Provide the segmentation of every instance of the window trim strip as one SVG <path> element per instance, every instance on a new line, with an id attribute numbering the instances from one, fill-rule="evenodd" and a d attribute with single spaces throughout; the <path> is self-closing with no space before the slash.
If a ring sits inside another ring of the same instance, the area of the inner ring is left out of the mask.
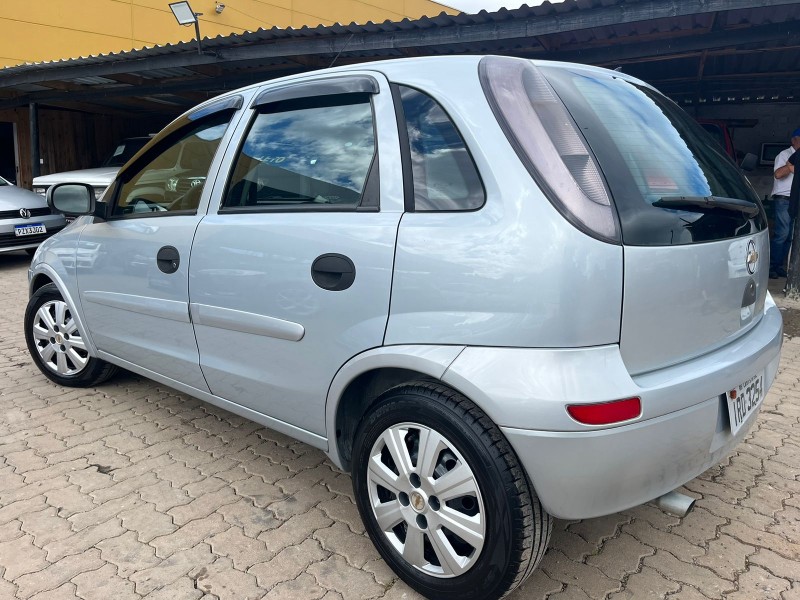
<path id="1" fill-rule="evenodd" d="M 403 186 L 404 208 L 405 212 L 415 212 L 414 189 L 413 173 L 412 169 L 411 158 L 410 144 L 407 125 L 404 112 L 399 85 L 395 83 L 391 83 L 390 85 L 397 123 L 400 147 Z"/>
<path id="2" fill-rule="evenodd" d="M 283 101 L 312 97 L 359 93 L 378 94 L 380 90 L 378 82 L 374 77 L 367 75 L 352 75 L 323 78 L 300 82 L 292 82 L 280 87 L 267 89 L 258 94 L 251 105 L 252 108 Z"/>

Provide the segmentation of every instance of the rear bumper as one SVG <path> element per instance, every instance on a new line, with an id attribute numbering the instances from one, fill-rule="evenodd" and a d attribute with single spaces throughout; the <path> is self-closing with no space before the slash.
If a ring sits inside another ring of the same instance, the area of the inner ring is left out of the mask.
<path id="1" fill-rule="evenodd" d="M 484 409 L 499 425 L 519 457 L 545 509 L 557 518 L 576 519 L 606 515 L 652 500 L 694 478 L 729 454 L 753 426 L 758 414 L 754 412 L 735 437 L 731 433 L 725 394 L 750 376 L 763 370 L 767 389 L 772 384 L 778 369 L 782 339 L 782 318 L 770 298 L 760 323 L 736 342 L 693 361 L 635 378 L 619 372 L 617 359 L 610 354 L 610 349 L 585 349 L 586 356 L 572 354 L 566 364 L 579 365 L 581 370 L 567 369 L 563 361 L 551 360 L 544 363 L 558 367 L 556 375 L 534 384 L 535 378 L 520 372 L 518 357 L 511 358 L 514 373 L 493 373 L 490 379 L 499 383 Z M 584 426 L 570 420 L 564 407 L 568 403 L 629 397 L 636 394 L 642 399 L 643 417 L 623 426 L 601 428 Z M 466 349 L 443 378 L 470 395 L 463 377 L 471 367 L 479 385 L 490 376 L 478 367 L 474 356 L 458 367 Z M 517 388 L 525 382 L 528 402 L 511 401 L 512 410 L 507 410 L 506 399 L 517 399 Z M 542 372 L 534 361 L 544 357 L 536 353 L 528 363 L 533 374 Z M 489 360 L 483 364 L 497 367 L 502 362 Z M 604 359 L 601 363 L 590 366 L 599 356 Z M 530 427 L 537 420 L 546 426 Z M 558 382 L 564 376 L 572 379 Z"/>
<path id="2" fill-rule="evenodd" d="M 614 429 L 590 432 L 547 432 L 502 428 L 524 466 L 545 509 L 554 516 L 564 519 L 581 519 L 611 514 L 649 501 L 682 485 L 722 460 L 746 435 L 756 420 L 757 414 L 752 415 L 735 437 L 731 435 L 724 396 L 707 400 L 699 405 L 657 418 Z"/>

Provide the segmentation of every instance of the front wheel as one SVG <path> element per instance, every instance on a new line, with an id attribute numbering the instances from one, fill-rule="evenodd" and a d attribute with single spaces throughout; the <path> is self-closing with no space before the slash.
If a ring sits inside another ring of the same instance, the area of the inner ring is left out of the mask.
<path id="1" fill-rule="evenodd" d="M 387 563 L 412 587 L 429 598 L 461 600 L 501 598 L 515 588 L 530 574 L 545 552 L 552 527 L 551 517 L 543 510 L 511 448 L 496 425 L 468 399 L 444 386 L 418 381 L 389 390 L 376 403 L 360 425 L 355 442 L 353 478 L 356 501 L 370 537 Z"/>
<path id="2" fill-rule="evenodd" d="M 25 333 L 28 349 L 35 363 L 42 373 L 57 384 L 73 387 L 89 387 L 99 384 L 111 377 L 118 368 L 96 357 L 91 357 L 69 307 L 54 284 L 48 284 L 43 286 L 30 297 L 25 315 Z"/>

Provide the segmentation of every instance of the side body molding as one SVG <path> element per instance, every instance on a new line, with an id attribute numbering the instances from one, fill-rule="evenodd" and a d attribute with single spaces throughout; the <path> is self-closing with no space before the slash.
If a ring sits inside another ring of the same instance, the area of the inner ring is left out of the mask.
<path id="1" fill-rule="evenodd" d="M 85 301 L 123 310 L 176 321 L 184 323 L 190 323 L 187 303 L 178 301 L 111 292 L 87 290 L 80 295 Z"/>
<path id="2" fill-rule="evenodd" d="M 255 314 L 250 312 L 235 310 L 195 303 L 190 303 L 190 310 L 192 322 L 196 325 L 201 325 L 281 339 L 289 341 L 300 341 L 306 332 L 301 324 L 264 315 Z"/>

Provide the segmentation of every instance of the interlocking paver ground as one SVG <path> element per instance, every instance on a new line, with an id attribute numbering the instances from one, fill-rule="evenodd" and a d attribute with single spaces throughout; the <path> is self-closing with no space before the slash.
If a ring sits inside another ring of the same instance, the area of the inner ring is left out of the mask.
<path id="1" fill-rule="evenodd" d="M 49 383 L 30 362 L 21 325 L 27 297 L 25 254 L 0 255 L 0 476 L 0 598 L 133 599 L 372 599 L 420 598 L 397 578 L 370 545 L 354 506 L 350 478 L 333 467 L 320 451 L 128 372 L 93 390 L 68 390 Z M 691 600 L 800 599 L 800 370 L 800 339 L 786 336 L 780 372 L 754 429 L 735 454 L 686 485 L 685 492 L 699 499 L 693 512 L 681 520 L 648 504 L 600 519 L 555 523 L 551 545 L 539 569 L 510 600 L 637 600 L 664 598 Z"/>

